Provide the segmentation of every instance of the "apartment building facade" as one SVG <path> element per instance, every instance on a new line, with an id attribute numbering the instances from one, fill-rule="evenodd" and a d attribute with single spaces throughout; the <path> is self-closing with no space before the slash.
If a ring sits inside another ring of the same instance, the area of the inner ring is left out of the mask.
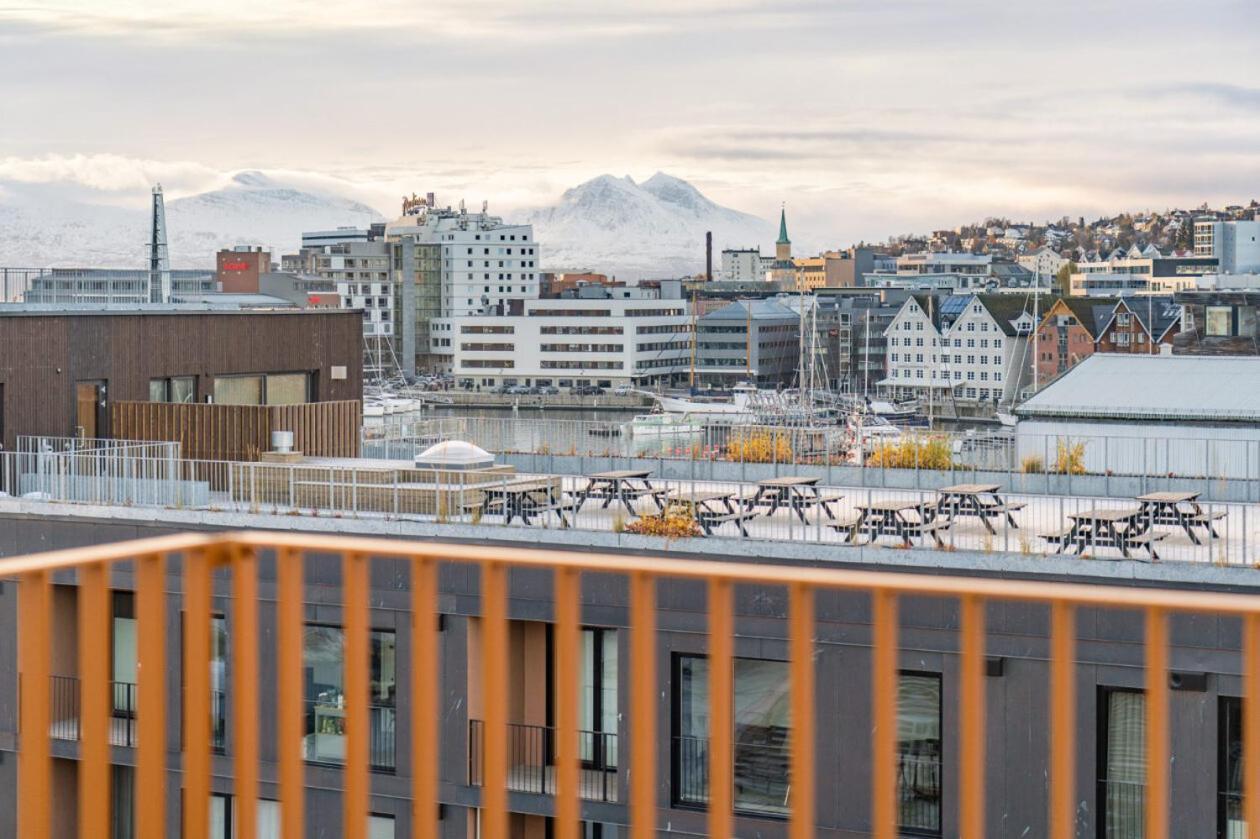
<path id="1" fill-rule="evenodd" d="M 453 567 L 439 579 L 439 835 L 447 839 L 477 838 L 487 702 L 501 703 L 508 719 L 509 839 L 547 837 L 554 797 L 555 663 L 553 585 L 550 573 L 513 573 L 508 586 L 508 676 L 504 695 L 486 696 L 482 681 L 483 630 L 478 576 Z M 1242 638 L 1237 618 L 1176 618 L 1169 653 L 1170 836 L 1237 837 L 1242 817 Z M 1125 839 L 1143 835 L 1146 687 L 1141 614 L 1082 607 L 1076 619 L 1074 761 L 1080 835 Z M 960 642 L 957 598 L 922 595 L 901 600 L 896 667 L 897 818 L 902 836 L 956 836 L 960 803 Z M 986 823 L 996 835 L 1047 836 L 1050 676 L 1048 609 L 1021 603 L 992 603 L 984 654 Z M 777 586 L 734 586 L 732 698 L 735 831 L 739 836 L 786 837 L 792 805 L 788 592 Z M 825 839 L 870 837 L 873 627 L 871 602 L 866 593 L 828 592 L 817 597 L 814 644 L 816 835 Z M 662 581 L 655 588 L 654 626 L 655 820 L 666 835 L 701 836 L 707 833 L 710 674 L 703 582 Z M 628 725 L 632 684 L 628 588 L 620 577 L 595 573 L 582 577 L 580 668 L 581 815 L 585 837 L 624 838 L 629 822 Z M 407 564 L 376 559 L 370 593 L 369 835 L 374 839 L 411 836 L 412 702 L 406 665 L 415 658 Z M 302 651 L 307 835 L 342 834 L 345 747 L 344 612 L 337 558 L 311 555 L 305 562 Z M 135 576 L 125 568 L 113 576 L 109 597 L 113 837 L 134 837 L 136 612 Z M 243 623 L 227 578 L 214 580 L 211 656 L 212 838 L 235 839 L 234 700 L 238 686 L 229 652 Z M 73 802 L 78 781 L 79 663 L 73 652 L 79 589 L 68 576 L 53 587 L 51 723 L 54 802 Z M 278 839 L 275 719 L 261 716 L 258 839 Z M 2 545 L 6 554 L 82 542 L 85 524 L 55 518 L 17 523 Z M 184 679 L 180 656 L 186 616 L 179 591 L 163 596 L 169 653 L 165 694 L 180 697 Z M 0 835 L 15 836 L 16 744 L 0 736 Z M 1197 589 L 1204 569 L 1177 566 L 1158 574 L 1137 566 L 1142 585 L 1170 591 Z M 261 642 L 258 696 L 276 696 L 275 645 Z M 0 681 L 0 734 L 16 732 L 16 681 Z M 17 635 L 17 585 L 0 588 L 0 628 L 9 639 Z M 75 807 L 56 807 L 54 836 L 75 836 Z M 261 592 L 276 586 L 273 556 L 264 550 L 258 569 Z M 257 601 L 257 627 L 274 627 L 278 619 L 273 598 Z M 182 722 L 176 702 L 167 715 L 167 742 L 177 750 Z M 183 806 L 176 792 L 167 809 L 167 835 L 178 835 Z M 0 645 L 0 673 L 17 673 L 14 644 Z M 179 761 L 167 763 L 167 790 L 180 790 Z M 1047 582 L 1090 581 L 1072 574 L 1045 578 Z M 952 576 L 946 554 L 933 572 Z M 121 536 L 109 530 L 92 534 L 94 542 Z"/>
<path id="2" fill-rule="evenodd" d="M 1260 273 L 1260 221 L 1252 220 L 1221 221 L 1214 219 L 1195 219 L 1194 226 L 1193 253 L 1196 257 L 1216 259 L 1221 274 L 1239 274 Z"/>
<path id="3" fill-rule="evenodd" d="M 744 381 L 764 386 L 791 385 L 799 370 L 801 353 L 800 338 L 801 318 L 799 312 L 788 308 L 772 298 L 735 301 L 697 319 L 697 369 L 705 384 L 730 386 Z"/>
<path id="4" fill-rule="evenodd" d="M 436 319 L 431 340 L 443 342 L 442 350 L 452 353 L 452 374 L 461 382 L 486 389 L 504 385 L 552 386 L 559 387 L 676 384 L 688 373 L 692 355 L 691 320 L 687 304 L 681 297 L 662 297 L 645 289 L 590 287 L 583 289 L 586 295 L 510 302 L 491 314 Z"/>

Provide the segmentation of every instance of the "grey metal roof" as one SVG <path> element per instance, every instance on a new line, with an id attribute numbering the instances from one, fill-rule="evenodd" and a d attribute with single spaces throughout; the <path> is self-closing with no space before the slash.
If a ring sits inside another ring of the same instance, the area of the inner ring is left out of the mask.
<path id="1" fill-rule="evenodd" d="M 702 316 L 699 320 L 744 320 L 748 318 L 751 309 L 751 316 L 752 320 L 773 319 L 799 319 L 799 313 L 791 310 L 774 300 L 770 299 L 756 299 L 735 301 L 724 307 Z"/>
<path id="2" fill-rule="evenodd" d="M 1016 409 L 1017 415 L 1024 418 L 1167 420 L 1215 422 L 1260 421 L 1260 357 L 1175 356 L 1095 353 Z"/>

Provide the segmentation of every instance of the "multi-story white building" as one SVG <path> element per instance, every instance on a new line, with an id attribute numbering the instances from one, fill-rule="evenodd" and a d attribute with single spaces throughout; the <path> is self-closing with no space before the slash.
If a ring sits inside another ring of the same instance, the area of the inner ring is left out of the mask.
<path id="1" fill-rule="evenodd" d="M 750 248 L 748 249 L 726 249 L 721 252 L 721 278 L 726 281 L 739 282 L 753 282 L 765 280 L 766 260 L 761 254 L 759 249 Z"/>
<path id="2" fill-rule="evenodd" d="M 390 271 L 390 250 L 386 242 L 352 240 L 341 243 L 307 247 L 303 249 L 314 275 L 334 281 L 343 308 L 363 310 L 365 338 L 389 338 L 394 332 L 394 292 Z"/>
<path id="3" fill-rule="evenodd" d="M 1039 286 L 1046 285 L 1054 279 L 1063 265 L 1067 264 L 1068 260 L 1052 249 L 1044 246 L 1031 253 L 1021 255 L 1016 258 L 1016 262 L 1035 276 Z"/>
<path id="4" fill-rule="evenodd" d="M 487 213 L 467 213 L 462 207 L 458 210 L 421 205 L 418 210 L 387 225 L 385 235 L 391 242 L 410 235 L 419 244 L 441 244 L 441 309 L 443 317 L 456 317 L 480 314 L 505 301 L 536 299 L 539 295 L 539 248 L 534 238 L 532 225 L 513 225 Z"/>
<path id="5" fill-rule="evenodd" d="M 1260 273 L 1260 221 L 1219 221 L 1215 219 L 1199 219 L 1194 222 L 1194 256 L 1199 257 L 1213 257 L 1217 259 L 1219 272 L 1223 274 L 1237 274 Z"/>
<path id="6" fill-rule="evenodd" d="M 996 260 L 989 254 L 927 252 L 902 255 L 896 258 L 895 267 L 890 271 L 877 263 L 874 271 L 862 274 L 862 282 L 867 287 L 956 291 L 960 293 L 1002 289 L 1024 290 L 1035 285 L 1035 275 L 1024 268 L 1008 260 Z"/>
<path id="7" fill-rule="evenodd" d="M 439 319 L 433 323 L 433 341 L 441 342 L 454 357 L 452 372 L 459 381 L 483 388 L 510 385 L 571 387 L 590 383 L 604 387 L 679 383 L 688 373 L 692 356 L 691 322 L 686 302 L 681 297 L 665 298 L 650 290 L 633 287 L 588 291 L 585 295 L 505 302 L 502 312 Z"/>
<path id="8" fill-rule="evenodd" d="M 1032 373 L 1027 341 L 1035 325 L 1031 302 L 1016 295 L 978 294 L 939 296 L 916 294 L 908 298 L 885 331 L 889 376 L 878 384 L 883 392 L 895 399 L 918 399 L 924 404 L 933 400 L 942 405 L 952 402 L 1001 404 L 1010 402 Z"/>
<path id="9" fill-rule="evenodd" d="M 1115 296 L 1119 295 L 1173 293 L 1193 289 L 1199 277 L 1217 272 L 1217 259 L 1211 256 L 1175 257 L 1163 257 L 1154 248 L 1139 249 L 1135 246 L 1128 251 L 1114 250 L 1107 258 L 1079 263 L 1076 271 L 1070 275 L 1068 292 L 1074 296 Z"/>

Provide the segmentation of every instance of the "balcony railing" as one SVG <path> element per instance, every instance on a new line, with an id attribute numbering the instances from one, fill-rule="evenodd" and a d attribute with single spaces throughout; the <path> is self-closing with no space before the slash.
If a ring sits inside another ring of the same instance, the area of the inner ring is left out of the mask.
<path id="1" fill-rule="evenodd" d="M 508 765 L 507 784 L 510 791 L 549 795 L 557 792 L 556 766 L 556 728 L 547 726 L 508 723 Z M 579 796 L 584 799 L 607 802 L 617 802 L 617 734 L 578 730 L 577 735 L 581 763 Z M 469 785 L 482 786 L 484 778 L 484 721 L 469 720 Z"/>
<path id="2" fill-rule="evenodd" d="M 345 742 L 342 836 L 366 839 L 372 778 L 370 570 L 376 564 L 403 563 L 411 597 L 408 767 L 414 836 L 439 835 L 440 670 L 438 570 L 448 566 L 473 569 L 479 578 L 480 653 L 477 665 L 483 707 L 477 775 L 482 836 L 506 837 L 513 746 L 506 699 L 509 694 L 508 578 L 511 570 L 549 571 L 554 585 L 554 728 L 550 736 L 556 839 L 578 839 L 583 751 L 579 734 L 582 574 L 628 579 L 629 688 L 617 763 L 628 783 L 629 839 L 651 839 L 658 829 L 658 761 L 662 730 L 656 623 L 657 584 L 689 580 L 707 585 L 708 731 L 734 732 L 733 686 L 735 585 L 786 591 L 791 733 L 787 746 L 786 816 L 793 839 L 816 834 L 816 742 L 821 735 L 815 716 L 815 597 L 845 591 L 870 600 L 871 729 L 867 764 L 872 790 L 870 810 L 860 815 L 875 839 L 895 839 L 905 819 L 906 762 L 898 756 L 899 602 L 924 596 L 959 602 L 958 662 L 947 688 L 957 755 L 956 823 L 942 826 L 951 836 L 986 837 L 986 612 L 991 603 L 1049 607 L 1047 726 L 1047 785 L 1048 839 L 1074 838 L 1078 821 L 1076 643 L 1077 610 L 1127 610 L 1145 619 L 1145 764 L 1140 792 L 1108 782 L 1099 794 L 1119 830 L 1140 820 L 1143 837 L 1170 837 L 1169 628 L 1171 616 L 1214 615 L 1241 623 L 1243 696 L 1260 696 L 1260 598 L 1246 594 L 693 560 L 294 534 L 244 534 L 175 536 L 0 560 L 0 579 L 18 580 L 19 737 L 16 835 L 40 839 L 51 836 L 53 810 L 77 805 L 54 797 L 51 748 L 53 696 L 52 581 L 71 570 L 78 576 L 77 683 L 79 748 L 77 819 L 91 833 L 105 831 L 110 807 L 113 684 L 109 672 L 109 597 L 114 565 L 126 562 L 136 588 L 138 683 L 134 691 L 136 836 L 167 836 L 166 813 L 182 794 L 183 837 L 207 839 L 214 722 L 210 679 L 212 582 L 231 582 L 230 743 L 236 824 L 256 825 L 260 772 L 260 564 L 275 575 L 275 657 L 276 697 L 266 697 L 266 713 L 274 718 L 280 826 L 284 836 L 304 836 L 303 610 L 307 556 L 340 556 L 344 633 Z M 703 755 L 708 837 L 733 836 L 738 748 L 733 736 L 711 736 Z M 1260 835 L 1260 759 L 1243 763 L 1243 808 L 1249 833 Z M 167 662 L 169 591 L 178 591 L 184 620 L 182 662 Z M 1242 703 L 1246 753 L 1260 753 L 1260 702 Z M 935 768 L 911 767 L 910 786 L 926 801 L 941 793 Z M 182 665 L 186 683 L 183 693 L 167 697 L 169 668 Z M 184 737 L 168 737 L 167 714 L 178 714 Z M 182 766 L 181 789 L 169 782 L 168 765 Z"/>
<path id="3" fill-rule="evenodd" d="M 50 734 L 55 739 L 76 741 L 82 739 L 81 714 L 81 692 L 79 678 L 67 676 L 51 676 L 50 681 Z M 111 698 L 109 706 L 109 740 L 111 745 L 130 747 L 136 746 L 137 720 L 137 684 L 113 681 L 109 683 Z"/>
<path id="4" fill-rule="evenodd" d="M 303 745 L 304 758 L 312 763 L 341 764 L 345 762 L 347 742 L 347 717 L 345 708 L 318 701 L 308 700 L 304 703 L 306 732 Z M 369 705 L 369 765 L 375 771 L 392 771 L 396 765 L 396 710 L 393 706 Z"/>
<path id="5" fill-rule="evenodd" d="M 1147 811 L 1146 805 L 1147 787 L 1144 783 L 1107 780 L 1098 780 L 1098 801 L 1099 810 L 1103 815 L 1104 827 L 1100 834 L 1100 839 L 1146 839 L 1149 834 L 1145 830 Z"/>

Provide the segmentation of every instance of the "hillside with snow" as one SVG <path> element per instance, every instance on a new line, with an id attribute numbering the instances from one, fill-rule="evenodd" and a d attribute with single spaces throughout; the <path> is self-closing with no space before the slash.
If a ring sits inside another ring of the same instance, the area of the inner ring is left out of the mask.
<path id="1" fill-rule="evenodd" d="M 715 204 L 687 181 L 659 172 L 639 185 L 629 177 L 600 176 L 567 190 L 556 204 L 526 211 L 521 219 L 534 225 L 544 270 L 571 269 L 599 271 L 624 279 L 674 277 L 697 274 L 704 270 L 705 231 L 713 231 L 715 274 L 719 268 L 722 248 L 768 247 L 777 233 L 769 221 Z"/>
<path id="2" fill-rule="evenodd" d="M 384 218 L 373 208 L 339 196 L 294 188 L 255 171 L 237 173 L 224 188 L 165 202 L 173 268 L 213 268 L 215 251 L 237 245 L 255 245 L 270 250 L 277 262 L 281 253 L 297 252 L 303 231 L 349 226 L 363 227 Z M 7 186 L 0 193 L 0 265 L 37 267 L 142 267 L 149 228 L 147 211 L 63 198 L 39 185 Z"/>

